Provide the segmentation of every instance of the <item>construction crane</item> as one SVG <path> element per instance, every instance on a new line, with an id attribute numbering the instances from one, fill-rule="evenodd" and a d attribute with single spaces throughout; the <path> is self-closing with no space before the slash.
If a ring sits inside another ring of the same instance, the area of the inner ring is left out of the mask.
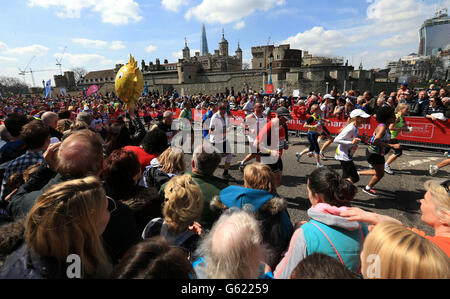
<path id="1" fill-rule="evenodd" d="M 25 77 L 26 71 L 27 73 L 27 68 L 29 67 L 31 63 L 34 59 L 37 56 L 33 56 L 29 61 L 25 68 L 22 71 L 19 67 L 19 75 L 22 75 L 24 80 L 24 83 L 26 83 Z"/>
<path id="2" fill-rule="evenodd" d="M 271 40 L 271 36 L 269 36 L 267 43 L 267 45 L 270 45 Z"/>
<path id="3" fill-rule="evenodd" d="M 62 75 L 62 65 L 61 63 L 64 57 L 65 52 L 67 48 L 67 47 L 66 45 L 63 51 L 63 54 L 62 54 L 60 59 L 58 59 L 60 60 L 56 59 L 57 63 L 56 64 L 58 67 L 59 65 L 60 75 Z"/>
<path id="4" fill-rule="evenodd" d="M 30 73 L 32 78 L 32 83 L 33 83 L 32 87 L 34 87 L 36 86 L 34 77 L 33 73 L 40 72 L 53 72 L 58 70 L 56 69 L 40 70 L 32 70 L 30 67 L 29 71 L 27 71 L 25 70 L 20 72 L 19 75 L 23 75 L 25 78 L 25 74 L 27 73 Z"/>

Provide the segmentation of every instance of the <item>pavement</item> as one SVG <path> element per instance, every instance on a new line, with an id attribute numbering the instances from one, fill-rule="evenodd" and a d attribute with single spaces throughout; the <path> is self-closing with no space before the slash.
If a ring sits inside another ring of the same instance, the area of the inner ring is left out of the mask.
<path id="1" fill-rule="evenodd" d="M 390 168 L 395 172 L 392 176 L 386 173 L 383 179 L 374 187 L 379 196 L 373 197 L 362 192 L 361 188 L 369 182 L 371 176 L 361 176 L 361 180 L 356 184 L 358 192 L 353 201 L 352 206 L 366 210 L 390 216 L 399 220 L 408 227 L 415 227 L 429 234 L 433 233 L 431 228 L 421 221 L 420 199 L 425 195 L 424 182 L 430 179 L 444 180 L 449 178 L 449 168 L 440 170 L 436 177 L 430 177 L 429 172 L 429 164 L 437 164 L 445 158 L 443 151 L 429 151 L 421 149 L 404 149 L 403 156 L 396 160 Z M 284 172 L 281 185 L 277 191 L 288 203 L 288 211 L 293 223 L 300 221 L 308 221 L 307 210 L 311 207 L 306 187 L 307 175 L 316 169 L 315 158 L 303 157 L 299 164 L 296 160 L 295 153 L 300 152 L 308 146 L 308 142 L 306 138 L 290 136 L 289 141 L 290 147 L 283 155 Z M 337 144 L 331 144 L 324 154 L 329 160 L 321 162 L 326 166 L 342 173 L 340 163 L 334 159 Z M 243 174 L 238 170 L 239 162 L 244 158 L 245 154 L 235 154 L 233 158 L 231 168 L 229 172 L 237 181 L 236 185 L 243 185 Z M 369 168 L 365 153 L 366 145 L 361 145 L 354 156 L 354 160 L 358 170 L 364 170 Z M 190 171 L 191 155 L 185 154 L 186 169 Z M 223 170 L 223 161 L 214 175 L 221 177 Z"/>

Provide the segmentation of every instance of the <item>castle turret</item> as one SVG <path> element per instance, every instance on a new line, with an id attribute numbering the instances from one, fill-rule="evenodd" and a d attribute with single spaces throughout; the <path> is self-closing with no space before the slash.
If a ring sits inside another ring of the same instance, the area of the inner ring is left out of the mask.
<path id="1" fill-rule="evenodd" d="M 185 60 L 189 60 L 190 58 L 190 50 L 187 44 L 187 40 L 185 37 L 185 48 L 183 50 L 183 59 Z"/>
<path id="2" fill-rule="evenodd" d="M 240 63 L 241 67 L 242 70 L 243 56 L 243 52 L 241 48 L 240 49 L 240 44 L 238 41 L 238 47 L 236 51 L 236 56 L 238 59 Z"/>
<path id="3" fill-rule="evenodd" d="M 219 54 L 226 57 L 228 56 L 228 52 L 229 46 L 228 41 L 225 39 L 224 34 L 224 29 L 223 31 L 223 35 L 222 39 L 219 44 Z"/>

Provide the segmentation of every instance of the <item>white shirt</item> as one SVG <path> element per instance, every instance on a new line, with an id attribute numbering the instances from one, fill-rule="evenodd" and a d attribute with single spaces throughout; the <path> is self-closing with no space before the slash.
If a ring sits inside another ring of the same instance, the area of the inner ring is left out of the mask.
<path id="1" fill-rule="evenodd" d="M 339 144 L 336 151 L 335 158 L 336 160 L 345 161 L 353 161 L 352 157 L 358 148 L 358 144 L 352 144 L 353 139 L 359 137 L 359 132 L 355 125 L 351 123 L 343 129 L 343 130 L 334 140 L 335 143 Z"/>
<path id="2" fill-rule="evenodd" d="M 259 133 L 267 123 L 267 118 L 263 113 L 262 117 L 258 117 L 254 112 L 250 118 L 249 117 L 248 124 L 248 139 L 250 143 L 253 143 L 257 137 Z"/>
<path id="3" fill-rule="evenodd" d="M 209 128 L 212 131 L 210 135 L 210 142 L 213 143 L 224 143 L 226 140 L 226 135 L 227 129 L 231 128 L 231 123 L 229 119 L 226 114 L 222 117 L 219 111 L 212 116 Z"/>
<path id="4" fill-rule="evenodd" d="M 252 112 L 253 114 L 254 108 L 254 101 L 248 101 L 244 106 L 242 110 L 246 112 L 245 113 L 246 116 L 251 114 Z"/>

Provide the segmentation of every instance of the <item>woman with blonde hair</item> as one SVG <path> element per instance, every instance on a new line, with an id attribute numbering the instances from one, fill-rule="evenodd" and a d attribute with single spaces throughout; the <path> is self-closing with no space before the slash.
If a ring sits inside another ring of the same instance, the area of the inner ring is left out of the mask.
<path id="1" fill-rule="evenodd" d="M 269 251 L 266 257 L 266 263 L 273 268 L 280 261 L 282 252 L 287 248 L 290 239 L 294 230 L 287 208 L 287 202 L 277 194 L 275 179 L 271 168 L 267 165 L 256 162 L 246 166 L 244 170 L 244 187 L 236 186 L 230 186 L 222 190 L 219 195 L 214 198 L 211 203 L 211 208 L 222 211 L 233 208 L 243 209 L 254 213 L 257 219 L 261 224 L 261 230 L 263 237 L 263 242 L 267 247 Z"/>
<path id="2" fill-rule="evenodd" d="M 434 232 L 434 236 L 429 236 L 416 228 L 410 229 L 414 232 L 419 234 L 432 242 L 438 246 L 450 257 L 450 193 L 449 189 L 450 183 L 450 179 L 441 183 L 437 181 L 427 181 L 423 184 L 427 192 L 426 192 L 423 199 L 420 200 L 422 214 L 421 218 L 424 223 L 433 228 Z M 391 217 L 365 211 L 358 208 L 350 208 L 340 215 L 351 221 L 360 221 L 375 225 L 385 222 L 393 222 L 401 225 L 401 222 Z"/>
<path id="3" fill-rule="evenodd" d="M 366 278 L 395 279 L 450 279 L 450 262 L 449 258 L 439 247 L 423 237 L 409 230 L 400 224 L 386 222 L 376 226 L 368 235 L 364 243 L 363 249 L 361 253 L 362 275 Z"/>
<path id="4" fill-rule="evenodd" d="M 79 273 L 81 278 L 107 278 L 113 269 L 103 246 L 101 236 L 110 220 L 110 208 L 114 208 L 114 203 L 108 200 L 101 182 L 95 176 L 69 181 L 52 186 L 38 198 L 28 215 L 25 224 L 25 244 L 9 256 L 0 270 L 0 278 L 30 278 L 73 278 L 68 275 Z M 71 264 L 66 261 L 71 254 L 77 256 L 80 260 L 81 269 L 76 270 L 72 273 L 70 269 Z"/>
<path id="5" fill-rule="evenodd" d="M 141 180 L 140 185 L 148 188 L 151 187 L 155 187 L 158 191 L 166 183 L 172 178 L 177 175 L 181 174 L 185 172 L 186 168 L 183 151 L 180 148 L 168 147 L 159 157 L 152 160 L 150 165 L 146 167 L 146 169 L 142 176 Z"/>
<path id="6" fill-rule="evenodd" d="M 199 186 L 195 183 L 190 175 L 183 175 L 172 178 L 167 184 L 165 188 L 165 197 L 163 210 L 164 218 L 156 218 L 149 222 L 145 228 L 142 235 L 144 239 L 153 237 L 159 235 L 165 237 L 170 244 L 181 247 L 187 250 L 191 253 L 195 251 L 201 232 L 201 228 L 197 221 L 199 221 L 202 213 L 203 205 L 203 196 Z"/>

